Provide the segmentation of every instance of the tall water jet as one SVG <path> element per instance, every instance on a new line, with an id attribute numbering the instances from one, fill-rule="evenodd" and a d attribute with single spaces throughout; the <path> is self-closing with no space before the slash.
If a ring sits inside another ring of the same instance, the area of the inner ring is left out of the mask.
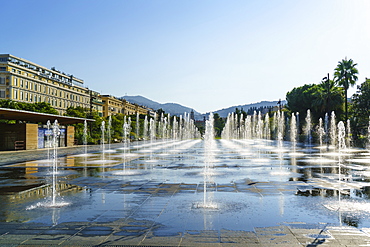
<path id="1" fill-rule="evenodd" d="M 350 119 L 347 119 L 346 135 L 346 146 L 347 148 L 351 148 L 352 139 L 352 135 L 350 123 Z"/>
<path id="2" fill-rule="evenodd" d="M 48 193 L 48 197 L 46 202 L 39 202 L 34 205 L 27 207 L 26 210 L 31 210 L 40 207 L 55 208 L 59 208 L 70 204 L 70 203 L 59 200 L 57 202 L 57 197 L 59 196 L 58 189 L 57 179 L 58 171 L 58 156 L 57 152 L 59 144 L 59 137 L 61 133 L 59 126 L 59 124 L 57 120 L 55 120 L 51 127 L 51 132 L 50 136 L 52 136 L 51 142 L 50 146 L 53 148 L 52 161 L 52 169 L 51 173 L 52 177 L 51 188 L 51 196 L 49 193 L 50 191 L 46 192 Z M 50 126 L 50 120 L 49 122 L 48 120 L 49 124 Z"/>
<path id="3" fill-rule="evenodd" d="M 145 116 L 143 130 L 143 134 L 144 144 L 148 139 L 148 121 L 147 116 Z"/>
<path id="4" fill-rule="evenodd" d="M 300 121 L 299 112 L 296 112 L 296 118 L 297 132 L 297 138 L 299 136 L 300 132 Z M 297 141 L 299 141 L 298 139 Z"/>
<path id="5" fill-rule="evenodd" d="M 105 160 L 105 121 L 102 121 L 101 126 L 101 144 L 102 156 L 102 160 Z"/>
<path id="6" fill-rule="evenodd" d="M 123 163 L 123 173 L 126 173 L 126 153 L 129 149 L 129 136 L 131 129 L 131 121 L 130 117 L 128 121 L 126 120 L 126 116 L 124 116 L 123 133 L 124 150 Z"/>
<path id="7" fill-rule="evenodd" d="M 270 127 L 269 114 L 267 113 L 265 114 L 264 127 L 264 133 L 263 135 L 266 140 L 269 140 L 270 138 Z"/>
<path id="8" fill-rule="evenodd" d="M 312 136 L 311 131 L 312 131 L 311 116 L 310 110 L 308 108 L 306 118 L 305 117 L 306 122 L 305 129 L 305 133 L 307 141 L 307 146 L 310 147 L 311 147 L 312 140 Z"/>
<path id="9" fill-rule="evenodd" d="M 60 135 L 60 131 L 58 122 L 56 119 L 52 127 L 53 133 L 53 139 L 52 143 L 53 147 L 53 162 L 52 181 L 52 206 L 55 206 L 56 204 L 56 198 L 57 194 L 56 187 L 56 179 L 58 166 L 57 165 L 57 155 L 58 139 Z"/>
<path id="10" fill-rule="evenodd" d="M 214 122 L 213 113 L 210 113 L 209 118 L 206 122 L 204 138 L 204 151 L 205 159 L 204 170 L 203 195 L 203 203 L 196 206 L 198 208 L 216 209 L 217 205 L 213 203 L 208 201 L 207 192 L 207 183 L 209 183 L 210 169 L 212 165 L 213 159 L 214 137 Z"/>
<path id="11" fill-rule="evenodd" d="M 256 138 L 260 140 L 261 138 L 262 140 L 263 127 L 263 123 L 261 115 L 261 112 L 259 111 L 256 119 L 257 123 L 256 121 Z"/>
<path id="12" fill-rule="evenodd" d="M 334 112 L 333 110 L 331 114 L 330 127 L 330 141 L 331 145 L 335 148 L 337 143 L 337 132 L 336 117 Z"/>
<path id="13" fill-rule="evenodd" d="M 248 115 L 245 121 L 245 131 L 246 139 L 252 139 L 252 120 L 250 115 Z"/>
<path id="14" fill-rule="evenodd" d="M 284 112 L 277 111 L 277 138 L 279 149 L 283 148 L 282 147 L 282 144 L 284 136 L 285 120 L 284 116 Z"/>
<path id="15" fill-rule="evenodd" d="M 325 130 L 323 126 L 323 122 L 321 117 L 319 120 L 319 124 L 317 128 L 317 132 L 318 134 L 320 147 L 324 146 L 323 145 L 323 139 L 325 135 Z"/>
<path id="16" fill-rule="evenodd" d="M 107 133 L 108 149 L 108 150 L 112 150 L 110 149 L 111 139 L 111 124 L 112 126 L 111 120 L 111 116 L 109 116 L 108 119 Z"/>
<path id="17" fill-rule="evenodd" d="M 154 119 L 150 119 L 149 126 L 149 130 L 150 142 L 151 146 L 153 145 L 154 141 L 156 138 L 156 131 L 155 124 L 156 126 L 155 117 Z M 152 153 L 153 155 L 152 148 L 150 151 L 150 159 L 151 161 L 153 157 Z"/>
<path id="18" fill-rule="evenodd" d="M 177 136 L 177 130 L 178 126 L 177 124 L 177 120 L 176 116 L 173 116 L 172 131 L 172 138 L 173 140 L 177 140 L 178 139 Z"/>
<path id="19" fill-rule="evenodd" d="M 293 148 L 293 152 L 295 153 L 296 147 L 297 136 L 297 132 L 296 119 L 294 113 L 292 113 L 290 127 L 290 140 L 292 143 Z"/>
<path id="20" fill-rule="evenodd" d="M 328 147 L 329 143 L 329 118 L 328 113 L 325 113 L 324 125 L 325 139 L 325 143 Z"/>
<path id="21" fill-rule="evenodd" d="M 136 140 L 139 140 L 139 131 L 140 127 L 139 122 L 140 119 L 139 112 L 137 112 L 136 117 L 136 130 L 135 128 L 136 132 Z"/>
<path id="22" fill-rule="evenodd" d="M 46 139 L 47 137 L 46 141 L 48 161 L 52 160 L 51 159 L 50 155 L 51 139 L 50 141 L 51 133 L 50 129 L 51 125 L 50 120 L 48 120 L 46 124 L 47 126 Z"/>
<path id="23" fill-rule="evenodd" d="M 88 121 L 84 120 L 84 124 L 83 135 L 83 143 L 85 150 L 85 155 L 87 155 L 87 122 Z"/>
<path id="24" fill-rule="evenodd" d="M 340 186 L 340 184 L 342 180 L 341 174 L 342 158 L 342 152 L 345 148 L 346 150 L 346 143 L 345 139 L 346 135 L 345 130 L 345 126 L 343 122 L 341 120 L 338 124 L 338 149 L 339 155 L 338 170 L 338 174 L 339 184 Z M 341 194 L 341 187 L 339 186 L 339 200 L 340 202 Z"/>

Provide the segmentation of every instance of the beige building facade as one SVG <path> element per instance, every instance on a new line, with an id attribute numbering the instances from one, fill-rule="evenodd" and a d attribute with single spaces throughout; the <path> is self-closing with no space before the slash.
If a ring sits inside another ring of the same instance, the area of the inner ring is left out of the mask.
<path id="1" fill-rule="evenodd" d="M 109 95 L 103 95 L 101 96 L 103 103 L 103 116 L 106 117 L 112 115 L 114 115 L 120 113 L 127 115 L 134 115 L 138 113 L 142 115 L 147 115 L 151 109 L 141 106 L 140 105 L 131 103 L 123 99 L 120 99 L 116 97 Z"/>
<path id="2" fill-rule="evenodd" d="M 123 104 L 122 100 L 110 95 L 101 95 L 102 100 L 103 104 L 103 116 L 106 117 L 120 113 L 123 113 Z"/>
<path id="3" fill-rule="evenodd" d="M 52 107 L 56 109 L 62 116 L 65 113 L 67 108 L 71 106 L 75 107 L 79 106 L 85 108 L 90 108 L 90 97 L 89 90 L 84 85 L 84 81 L 73 76 L 57 70 L 55 68 L 49 69 L 37 64 L 21 58 L 19 58 L 9 54 L 0 54 L 0 99 L 7 99 L 19 102 L 33 103 L 40 102 L 50 103 Z"/>

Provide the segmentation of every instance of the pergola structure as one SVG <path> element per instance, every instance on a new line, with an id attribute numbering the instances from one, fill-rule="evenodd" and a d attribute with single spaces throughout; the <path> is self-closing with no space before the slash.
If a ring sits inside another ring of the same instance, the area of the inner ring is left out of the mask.
<path id="1" fill-rule="evenodd" d="M 74 142 L 75 130 L 74 126 L 68 126 L 66 125 L 96 121 L 91 119 L 80 118 L 34 112 L 4 108 L 0 108 L 0 119 L 9 120 L 15 120 L 20 122 L 13 124 L 0 124 L 0 150 L 21 150 L 38 149 L 43 148 L 48 145 L 46 136 L 49 134 L 45 128 L 47 121 L 54 123 L 56 119 L 61 127 L 62 127 L 61 134 L 59 138 L 59 146 L 73 146 Z"/>
<path id="2" fill-rule="evenodd" d="M 42 113 L 19 110 L 4 108 L 0 108 L 0 119 L 12 120 L 27 121 L 25 122 L 40 123 L 38 122 L 46 123 L 49 119 L 51 123 L 52 121 L 53 123 L 57 119 L 59 123 L 64 125 L 69 124 L 84 123 L 84 121 L 91 122 L 96 120 L 82 118 L 72 117 L 57 115 Z"/>

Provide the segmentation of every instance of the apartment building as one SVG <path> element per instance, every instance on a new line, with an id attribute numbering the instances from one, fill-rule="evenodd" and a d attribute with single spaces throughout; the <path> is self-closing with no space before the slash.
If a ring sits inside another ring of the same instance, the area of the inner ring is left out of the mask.
<path id="1" fill-rule="evenodd" d="M 104 103 L 100 94 L 100 93 L 90 90 L 90 111 L 94 111 L 98 112 L 99 116 L 102 117 L 104 116 L 103 111 Z"/>
<path id="2" fill-rule="evenodd" d="M 102 100 L 103 104 L 103 116 L 105 117 L 113 115 L 120 113 L 123 113 L 123 101 L 120 99 L 111 95 L 101 95 Z"/>
<path id="3" fill-rule="evenodd" d="M 9 99 L 14 101 L 30 103 L 43 102 L 49 103 L 62 115 L 65 113 L 67 108 L 71 106 L 75 107 L 79 106 L 85 108 L 90 108 L 91 104 L 89 89 L 84 86 L 84 81 L 73 76 L 57 70 L 54 68 L 48 69 L 42 66 L 24 59 L 8 54 L 0 54 L 0 99 Z"/>
<path id="4" fill-rule="evenodd" d="M 101 95 L 101 96 L 103 103 L 103 116 L 106 117 L 112 115 L 114 115 L 120 113 L 127 115 L 134 115 L 138 113 L 143 115 L 147 115 L 152 109 L 150 109 L 140 105 L 131 103 L 124 99 L 122 99 L 115 97 L 111 95 Z"/>

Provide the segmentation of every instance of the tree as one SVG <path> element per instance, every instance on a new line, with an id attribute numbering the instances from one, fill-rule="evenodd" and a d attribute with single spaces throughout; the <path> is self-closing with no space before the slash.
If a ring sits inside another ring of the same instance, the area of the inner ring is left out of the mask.
<path id="1" fill-rule="evenodd" d="M 299 112 L 299 113 L 301 117 L 305 117 L 308 109 L 312 111 L 316 110 L 314 103 L 318 97 L 312 92 L 316 92 L 315 88 L 318 86 L 314 84 L 306 84 L 302 86 L 295 88 L 289 92 L 287 93 L 286 97 L 287 103 L 286 107 L 292 112 Z"/>
<path id="2" fill-rule="evenodd" d="M 66 113 L 65 115 L 73 117 L 83 118 L 87 118 L 88 115 L 90 115 L 89 110 L 88 108 L 84 108 L 79 106 L 75 107 L 69 107 L 66 109 Z"/>
<path id="3" fill-rule="evenodd" d="M 357 91 L 352 97 L 353 104 L 352 105 L 353 119 L 352 123 L 353 131 L 353 135 L 358 138 L 355 139 L 357 139 L 361 136 L 366 136 L 367 134 L 367 129 L 369 124 L 370 108 L 370 79 L 367 79 L 359 86 Z"/>
<path id="4" fill-rule="evenodd" d="M 336 86 L 336 82 L 332 80 L 331 79 L 330 81 L 329 76 L 324 78 L 322 82 L 316 88 L 316 99 L 314 103 L 316 109 L 319 113 L 319 116 L 322 117 L 327 113 L 330 114 L 330 112 L 334 111 L 338 113 L 342 112 L 343 98 L 342 89 Z"/>
<path id="5" fill-rule="evenodd" d="M 218 113 L 214 113 L 214 126 L 216 137 L 220 137 L 225 124 L 225 121 L 220 117 Z"/>
<path id="6" fill-rule="evenodd" d="M 348 110 L 347 93 L 349 86 L 354 86 L 358 78 L 357 76 L 358 72 L 357 67 L 356 69 L 357 64 L 353 63 L 352 59 L 347 60 L 347 58 L 343 59 L 341 60 L 343 61 L 339 61 L 337 66 L 335 69 L 334 77 L 339 86 L 343 87 L 345 91 L 345 120 L 349 119 L 348 118 Z"/>
<path id="7" fill-rule="evenodd" d="M 49 103 L 41 102 L 33 103 L 19 102 L 7 99 L 5 100 L 0 100 L 0 107 L 5 108 L 20 110 L 30 111 L 35 112 L 45 113 L 57 115 L 59 114 L 58 111 L 53 108 Z"/>
<path id="8" fill-rule="evenodd" d="M 320 118 L 324 118 L 326 112 L 334 111 L 338 114 L 342 113 L 343 98 L 342 95 L 342 88 L 336 87 L 334 82 L 329 80 L 325 80 L 320 84 L 306 84 L 303 86 L 295 88 L 286 94 L 287 103 L 286 107 L 292 112 L 299 112 L 300 117 L 303 119 L 306 117 L 307 111 L 309 108 L 313 119 L 317 120 Z"/>

